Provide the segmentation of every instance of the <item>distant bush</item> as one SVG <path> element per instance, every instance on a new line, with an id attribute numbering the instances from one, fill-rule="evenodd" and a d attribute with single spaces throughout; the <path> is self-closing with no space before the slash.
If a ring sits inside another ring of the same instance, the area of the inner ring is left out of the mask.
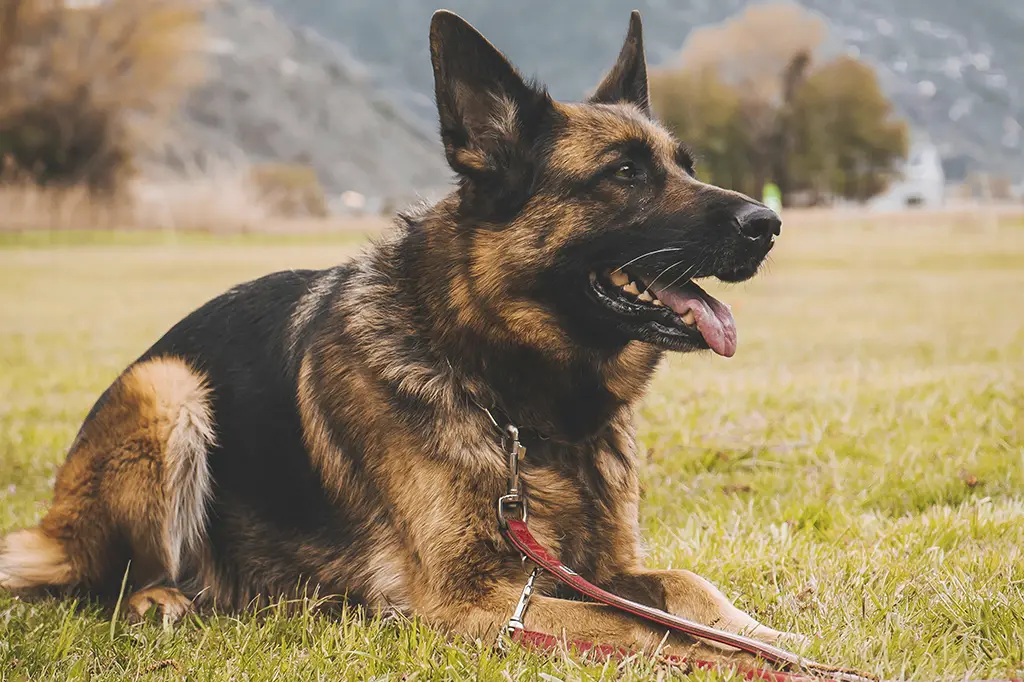
<path id="1" fill-rule="evenodd" d="M 759 197 L 766 181 L 777 183 L 787 204 L 800 195 L 807 203 L 822 203 L 837 197 L 862 201 L 883 191 L 908 153 L 908 131 L 905 122 L 894 119 L 892 106 L 881 90 L 874 70 L 852 57 L 841 56 L 819 64 L 816 56 L 825 35 L 825 25 L 818 17 L 790 2 L 777 2 L 752 6 L 729 22 L 695 31 L 684 46 L 678 64 L 652 73 L 652 101 L 662 120 L 695 150 L 700 160 L 698 171 L 705 180 Z"/>
<path id="2" fill-rule="evenodd" d="M 176 110 L 184 94 L 201 77 L 202 11 L 196 0 L 104 0 L 73 8 L 60 0 L 4 0 L 0 16 L 0 157 L 18 169 L 15 177 L 49 187 L 84 186 L 97 193 L 115 193 L 133 173 L 133 157 L 138 146 L 159 133 L 165 118 Z M 10 172 L 1 181 L 11 182 Z"/>
<path id="3" fill-rule="evenodd" d="M 301 164 L 269 163 L 252 166 L 249 170 L 248 179 L 260 202 L 273 214 L 284 217 L 325 217 L 328 213 L 327 204 L 323 188 L 314 169 Z"/>

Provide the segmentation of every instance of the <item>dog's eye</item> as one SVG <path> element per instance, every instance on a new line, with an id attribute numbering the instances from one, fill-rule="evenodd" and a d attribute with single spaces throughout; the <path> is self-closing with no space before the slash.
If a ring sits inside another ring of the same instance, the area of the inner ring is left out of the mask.
<path id="1" fill-rule="evenodd" d="M 626 182 L 634 182 L 642 177 L 642 171 L 633 162 L 625 161 L 615 167 L 614 173 L 614 177 L 618 180 Z"/>

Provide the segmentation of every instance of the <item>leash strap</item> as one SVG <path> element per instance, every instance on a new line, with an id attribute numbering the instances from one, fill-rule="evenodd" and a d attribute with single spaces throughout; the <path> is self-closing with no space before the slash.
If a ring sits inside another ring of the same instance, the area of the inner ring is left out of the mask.
<path id="1" fill-rule="evenodd" d="M 502 446 L 507 458 L 508 474 L 506 494 L 499 498 L 496 511 L 499 526 L 506 540 L 520 552 L 522 556 L 581 594 L 591 599 L 669 629 L 712 642 L 738 649 L 782 667 L 792 667 L 798 670 L 814 670 L 830 673 L 837 682 L 873 682 L 870 678 L 829 667 L 807 660 L 796 654 L 751 638 L 727 632 L 693 621 L 620 597 L 589 582 L 570 569 L 545 550 L 532 534 L 527 525 L 528 512 L 526 497 L 520 481 L 519 465 L 525 454 L 525 448 L 520 444 L 518 427 L 508 424 L 502 432 Z M 512 635 L 522 637 L 525 630 L 523 619 L 533 588 L 536 571 L 530 576 L 507 628 Z"/>
<path id="2" fill-rule="evenodd" d="M 804 659 L 796 654 L 750 638 L 726 632 L 617 596 L 587 581 L 548 553 L 534 537 L 523 520 L 505 519 L 501 529 L 505 539 L 527 559 L 565 584 L 593 600 L 678 632 L 736 648 L 782 667 L 791 667 L 801 672 L 792 672 L 742 666 L 736 666 L 736 672 L 746 680 L 769 682 L 877 682 L 876 678 Z M 542 650 L 556 650 L 568 644 L 581 654 L 602 660 L 627 658 L 638 653 L 625 648 L 576 640 L 567 642 L 549 634 L 526 630 L 523 621 L 537 572 L 536 568 L 528 580 L 528 586 L 516 607 L 513 621 L 510 621 L 510 638 L 521 645 Z M 659 660 L 686 670 L 720 668 L 718 663 L 663 653 Z M 1004 682 L 1024 682 L 1018 678 Z"/>
<path id="3" fill-rule="evenodd" d="M 877 682 L 877 678 L 808 660 L 797 654 L 745 636 L 727 632 L 620 597 L 587 581 L 545 550 L 532 534 L 527 525 L 528 510 L 526 497 L 520 482 L 519 465 L 526 452 L 519 440 L 519 430 L 509 423 L 502 432 L 502 444 L 508 462 L 508 481 L 506 493 L 497 502 L 497 521 L 503 536 L 523 557 L 537 567 L 530 576 L 508 624 L 507 631 L 511 639 L 527 646 L 543 649 L 557 649 L 563 642 L 553 635 L 525 630 L 524 619 L 534 587 L 538 569 L 544 570 L 566 585 L 592 600 L 677 632 L 740 650 L 787 670 L 783 671 L 738 666 L 737 671 L 744 679 L 771 682 L 839 682 Z M 569 642 L 577 651 L 604 659 L 628 657 L 637 653 L 627 649 L 583 641 Z M 664 662 L 690 669 L 716 669 L 720 664 L 673 655 L 661 655 Z M 481 408 L 498 430 L 502 430 L 486 408 Z"/>
<path id="4" fill-rule="evenodd" d="M 544 549 L 532 534 L 524 520 L 503 518 L 502 532 L 508 542 L 530 561 L 581 594 L 593 600 L 669 629 L 705 640 L 732 647 L 761 658 L 776 665 L 825 674 L 837 682 L 874 682 L 871 678 L 807 660 L 796 654 L 742 635 L 727 632 L 693 621 L 620 597 L 589 582 L 563 564 Z M 547 636 L 523 630 L 521 626 L 524 608 L 517 608 L 517 626 L 513 628 L 513 638 L 537 643 Z M 792 682 L 797 676 L 786 674 L 785 680 Z M 599 645 L 590 644 L 587 648 L 601 650 Z M 762 673 L 779 675 L 769 670 Z M 756 674 L 757 679 L 770 679 Z"/>

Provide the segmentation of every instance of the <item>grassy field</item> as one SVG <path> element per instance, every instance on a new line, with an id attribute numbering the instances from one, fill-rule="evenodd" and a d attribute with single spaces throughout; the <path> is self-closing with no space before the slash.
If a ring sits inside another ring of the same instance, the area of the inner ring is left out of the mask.
<path id="1" fill-rule="evenodd" d="M 740 351 L 731 361 L 709 356 L 674 357 L 666 363 L 639 412 L 645 499 L 642 522 L 650 542 L 652 566 L 693 568 L 721 586 L 738 604 L 772 626 L 813 636 L 811 655 L 894 679 L 947 680 L 1024 675 L 1024 227 L 1019 221 L 953 222 L 929 224 L 812 222 L 787 228 L 767 276 L 720 293 L 734 307 L 740 330 Z M 353 239 L 119 238 L 93 234 L 88 238 L 41 239 L 5 235 L 0 247 L 0 532 L 33 523 L 46 508 L 55 469 L 92 401 L 123 367 L 184 313 L 232 284 L 275 269 L 328 265 L 354 252 Z M 644 661 L 588 667 L 564 656 L 496 655 L 486 642 L 449 642 L 416 623 L 377 622 L 354 614 L 338 623 L 305 610 L 290 616 L 277 608 L 255 617 L 191 619 L 171 632 L 154 623 L 127 626 L 92 605 L 53 601 L 28 604 L 0 594 L 0 680 L 223 680 L 452 679 L 523 680 L 643 678 L 671 673 Z"/>

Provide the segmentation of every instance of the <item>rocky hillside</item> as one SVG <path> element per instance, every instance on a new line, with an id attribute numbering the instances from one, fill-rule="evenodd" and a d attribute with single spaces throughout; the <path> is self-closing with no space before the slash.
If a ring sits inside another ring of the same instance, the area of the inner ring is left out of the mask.
<path id="1" fill-rule="evenodd" d="M 302 163 L 313 167 L 332 199 L 349 190 L 365 195 L 368 209 L 386 208 L 388 204 L 402 204 L 443 191 L 452 179 L 431 129 L 400 109 L 401 104 L 380 93 L 368 79 L 365 69 L 339 46 L 307 29 L 290 27 L 264 6 L 245 0 L 218 0 L 209 10 L 211 71 L 209 81 L 191 96 L 169 142 L 157 154 L 160 164 L 183 170 L 266 162 Z"/>
<path id="2" fill-rule="evenodd" d="M 969 170 L 990 170 L 1024 176 L 1024 1 L 1010 0 L 800 0 L 829 21 L 835 47 L 856 53 L 875 64 L 902 114 L 940 146 L 949 175 L 954 179 Z M 577 98 L 594 85 L 617 53 L 631 8 L 643 11 L 650 63 L 658 65 L 675 57 L 692 28 L 725 19 L 742 9 L 749 0 L 577 0 L 515 0 L 451 0 L 444 5 L 468 18 L 526 71 L 540 76 L 558 97 Z M 347 46 L 357 58 L 371 65 L 369 77 L 375 88 L 418 117 L 420 129 L 433 136 L 433 116 L 427 30 L 430 14 L 439 6 L 436 0 L 273 0 L 279 12 L 297 25 L 311 26 L 324 36 Z"/>

